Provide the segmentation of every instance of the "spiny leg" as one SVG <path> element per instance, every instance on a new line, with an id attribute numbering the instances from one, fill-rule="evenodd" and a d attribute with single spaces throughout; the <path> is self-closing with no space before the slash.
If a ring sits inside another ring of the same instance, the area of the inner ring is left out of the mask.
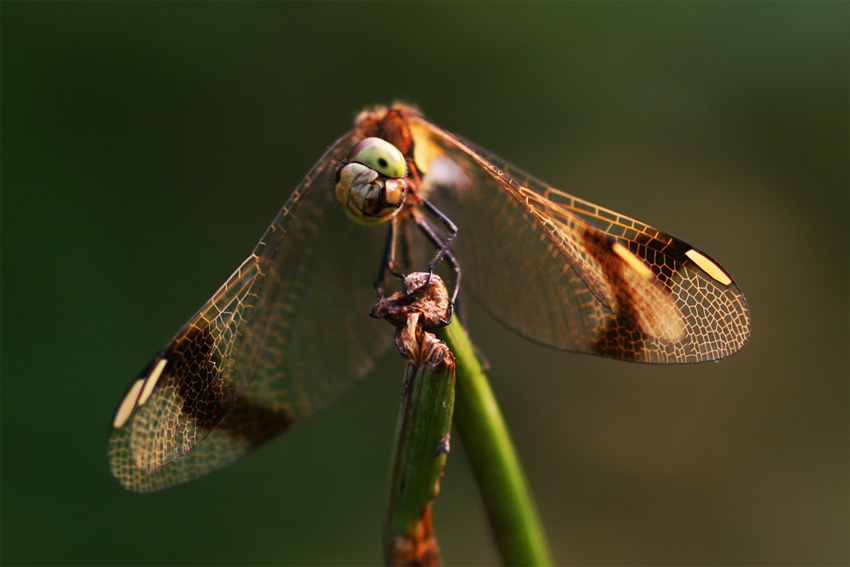
<path id="1" fill-rule="evenodd" d="M 429 264 L 429 272 L 432 272 L 441 259 L 446 255 L 458 232 L 457 226 L 453 222 L 431 203 L 424 198 L 420 201 L 430 213 L 445 226 L 449 233 L 448 239 L 444 242 L 440 240 L 429 226 L 427 232 L 423 227 L 421 219 L 417 218 L 417 223 L 438 249 L 438 251 L 434 258 Z M 456 270 L 459 275 L 459 267 Z"/>
<path id="2" fill-rule="evenodd" d="M 437 262 L 441 259 L 445 259 L 447 265 L 454 271 L 455 275 L 454 287 L 449 304 L 449 314 L 445 324 L 448 325 L 453 318 L 455 305 L 459 294 L 461 279 L 461 270 L 459 264 L 454 256 L 448 248 L 456 234 L 456 228 L 447 243 L 443 243 L 437 235 L 433 228 L 427 220 L 423 218 L 417 218 L 416 223 L 419 229 L 439 250 L 434 262 L 429 267 L 429 284 L 431 275 Z"/>
<path id="3" fill-rule="evenodd" d="M 397 272 L 394 268 L 396 247 L 395 249 L 395 241 L 397 233 L 396 223 L 393 220 L 389 225 L 383 253 L 376 280 L 374 286 L 379 296 L 383 297 L 385 295 L 384 290 L 384 284 L 388 274 L 398 278 L 403 278 L 403 274 Z"/>

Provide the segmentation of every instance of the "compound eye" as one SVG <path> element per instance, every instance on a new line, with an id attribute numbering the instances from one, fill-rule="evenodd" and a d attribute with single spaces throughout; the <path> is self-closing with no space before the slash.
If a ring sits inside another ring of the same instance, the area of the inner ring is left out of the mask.
<path id="1" fill-rule="evenodd" d="M 349 155 L 349 161 L 363 164 L 373 169 L 382 175 L 392 178 L 401 178 L 405 175 L 406 167 L 404 156 L 396 147 L 381 138 L 370 137 L 363 140 L 352 149 Z"/>

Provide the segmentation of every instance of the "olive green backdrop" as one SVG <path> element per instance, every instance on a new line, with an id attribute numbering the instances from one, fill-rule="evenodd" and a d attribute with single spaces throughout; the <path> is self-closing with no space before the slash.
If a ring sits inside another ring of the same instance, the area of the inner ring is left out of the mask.
<path id="1" fill-rule="evenodd" d="M 559 563 L 705 565 L 848 564 L 848 106 L 848 3 L 466 3 L 462 4 L 114 3 L 1 3 L 2 15 L 2 561 L 5 565 L 378 564 L 391 443 L 401 389 L 402 363 L 392 355 L 337 404 L 240 463 L 180 487 L 150 495 L 127 494 L 109 476 L 104 445 L 113 408 L 136 373 L 241 262 L 307 170 L 364 106 L 401 100 L 418 105 L 434 122 L 477 143 L 557 187 L 652 224 L 704 249 L 730 271 L 748 297 L 754 324 L 750 345 L 722 363 L 685 367 L 641 367 L 529 345 L 473 308 L 468 328 L 492 366 L 491 379 L 509 420 Z M 454 442 L 434 514 L 437 532 L 448 564 L 491 564 L 497 560 L 462 447 Z"/>

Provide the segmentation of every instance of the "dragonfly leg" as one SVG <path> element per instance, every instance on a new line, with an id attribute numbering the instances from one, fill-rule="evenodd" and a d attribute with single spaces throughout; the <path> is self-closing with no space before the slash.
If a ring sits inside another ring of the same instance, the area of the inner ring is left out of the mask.
<path id="1" fill-rule="evenodd" d="M 461 271 L 460 266 L 457 260 L 448 248 L 456 234 L 456 227 L 454 233 L 446 243 L 442 242 L 430 224 L 426 219 L 418 218 L 416 223 L 421 232 L 440 250 L 435 260 L 429 267 L 429 274 L 432 273 L 437 262 L 441 259 L 445 259 L 447 265 L 454 271 L 455 275 L 454 288 L 450 299 L 449 308 L 449 314 L 445 324 L 448 325 L 451 321 L 454 315 L 454 308 L 459 294 L 461 279 Z"/>
<path id="2" fill-rule="evenodd" d="M 449 232 L 449 236 L 444 242 L 438 239 L 432 231 L 429 235 L 422 226 L 421 221 L 417 221 L 420 227 L 439 250 L 429 265 L 429 271 L 433 272 L 434 268 L 447 253 L 458 232 L 457 226 L 437 208 L 427 200 L 422 199 L 422 202 L 426 209 L 438 220 L 442 223 Z"/>
<path id="3" fill-rule="evenodd" d="M 397 232 L 397 228 L 395 222 L 390 222 L 381 262 L 375 284 L 375 288 L 379 296 L 384 296 L 384 284 L 388 274 L 398 278 L 403 278 L 404 275 L 396 271 L 394 267 L 396 251 L 395 242 Z"/>

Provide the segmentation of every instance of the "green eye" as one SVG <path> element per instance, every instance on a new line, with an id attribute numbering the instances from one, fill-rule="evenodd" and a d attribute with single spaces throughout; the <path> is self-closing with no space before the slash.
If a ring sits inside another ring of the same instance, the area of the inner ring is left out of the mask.
<path id="1" fill-rule="evenodd" d="M 370 137 L 363 140 L 352 149 L 349 155 L 349 161 L 360 163 L 369 167 L 381 174 L 391 178 L 400 178 L 404 176 L 406 169 L 405 159 L 401 152 L 394 146 L 381 138 Z"/>

